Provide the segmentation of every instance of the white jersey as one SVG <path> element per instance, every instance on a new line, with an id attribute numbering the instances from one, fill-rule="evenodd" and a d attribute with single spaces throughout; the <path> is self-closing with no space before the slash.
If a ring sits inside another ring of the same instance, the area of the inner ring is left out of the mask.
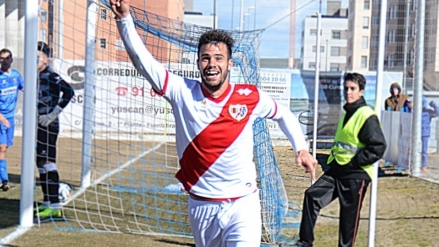
<path id="1" fill-rule="evenodd" d="M 229 83 L 227 90 L 219 98 L 212 98 L 204 89 L 199 81 L 184 78 L 168 72 L 147 50 L 137 33 L 131 15 L 118 22 L 118 28 L 126 49 L 135 67 L 151 84 L 154 89 L 171 103 L 175 117 L 176 127 L 176 142 L 180 168 L 176 175 L 177 179 L 182 183 L 186 191 L 201 197 L 214 198 L 230 198 L 244 196 L 252 193 L 257 189 L 256 178 L 256 169 L 253 160 L 253 133 L 252 126 L 257 117 L 270 118 L 278 121 L 281 128 L 292 143 L 295 151 L 308 149 L 302 132 L 296 117 L 287 109 L 278 104 L 265 93 L 252 85 L 244 85 Z"/>

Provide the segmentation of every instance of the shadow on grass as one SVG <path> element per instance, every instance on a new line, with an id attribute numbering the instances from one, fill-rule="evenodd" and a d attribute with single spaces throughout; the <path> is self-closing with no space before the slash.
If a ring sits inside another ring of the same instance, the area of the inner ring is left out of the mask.
<path id="1" fill-rule="evenodd" d="M 170 240 L 166 240 L 160 239 L 162 240 L 155 240 L 158 242 L 169 244 L 175 244 L 183 246 L 195 247 L 195 244 L 190 244 L 184 243 L 182 244 L 181 242 Z"/>
<path id="2" fill-rule="evenodd" d="M 12 183 L 19 184 L 21 183 L 20 178 L 22 178 L 18 175 L 13 174 L 9 174 L 8 179 L 9 177 L 9 182 Z"/>
<path id="3" fill-rule="evenodd" d="M 3 229 L 11 227 L 17 226 L 19 217 L 19 211 L 20 201 L 16 199 L 7 199 L 1 198 L 0 201 L 1 208 L 0 213 L 0 229 Z"/>
<path id="4" fill-rule="evenodd" d="M 384 221 L 403 220 L 417 220 L 432 219 L 436 220 L 439 219 L 439 216 L 404 216 L 402 217 L 389 217 L 385 218 L 381 217 L 377 217 L 376 220 Z M 339 218 L 339 216 L 333 216 L 322 214 L 318 215 L 321 217 L 333 219 L 338 220 Z M 367 217 L 360 217 L 361 220 L 369 220 L 369 218 Z"/>
<path id="5" fill-rule="evenodd" d="M 10 227 L 14 227 L 18 225 L 19 221 L 20 199 L 19 201 L 20 195 L 19 186 L 16 185 L 20 183 L 20 176 L 18 175 L 9 174 L 9 178 L 10 184 L 12 188 L 8 192 L 4 192 L 0 190 L 0 229 L 5 229 Z"/>

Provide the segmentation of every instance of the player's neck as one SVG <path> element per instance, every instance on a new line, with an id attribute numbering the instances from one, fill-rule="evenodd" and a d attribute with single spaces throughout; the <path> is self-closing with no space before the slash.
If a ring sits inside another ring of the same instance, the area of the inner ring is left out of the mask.
<path id="1" fill-rule="evenodd" d="M 215 91 L 212 90 L 207 88 L 203 85 L 202 88 L 203 86 L 205 96 L 208 96 L 215 99 L 218 98 L 220 98 L 224 93 L 228 91 L 229 86 L 229 82 L 227 79 L 221 86 L 220 88 Z"/>
<path id="2" fill-rule="evenodd" d="M 12 73 L 11 72 L 11 68 L 10 68 L 6 70 L 2 69 L 0 69 L 3 73 L 8 74 Z"/>

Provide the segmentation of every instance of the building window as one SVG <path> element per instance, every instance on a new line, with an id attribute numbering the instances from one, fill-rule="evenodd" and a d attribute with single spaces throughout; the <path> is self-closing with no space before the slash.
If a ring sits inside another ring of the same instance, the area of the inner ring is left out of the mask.
<path id="1" fill-rule="evenodd" d="M 100 48 L 102 49 L 106 49 L 106 39 L 100 39 Z"/>
<path id="2" fill-rule="evenodd" d="M 39 40 L 46 41 L 47 41 L 47 33 L 46 29 L 40 29 L 40 35 Z"/>
<path id="3" fill-rule="evenodd" d="M 324 46 L 320 46 L 320 52 L 323 53 L 325 49 L 324 50 L 325 47 Z M 313 46 L 312 51 L 312 52 L 316 52 L 316 46 Z"/>
<path id="4" fill-rule="evenodd" d="M 392 43 L 396 42 L 396 30 L 391 30 L 388 35 L 388 43 Z"/>
<path id="5" fill-rule="evenodd" d="M 316 67 L 316 66 L 315 62 L 309 62 L 309 64 L 308 68 L 313 69 L 317 68 Z"/>
<path id="6" fill-rule="evenodd" d="M 40 12 L 40 18 L 41 22 L 45 23 L 47 20 L 47 11 L 43 9 L 41 9 Z"/>
<path id="7" fill-rule="evenodd" d="M 414 50 L 410 50 L 409 63 L 411 65 L 413 65 L 415 61 L 415 52 Z"/>
<path id="8" fill-rule="evenodd" d="M 364 10 L 369 10 L 370 8 L 370 0 L 364 0 Z"/>
<path id="9" fill-rule="evenodd" d="M 388 67 L 394 67 L 395 65 L 395 54 L 393 53 L 389 55 L 388 58 Z"/>
<path id="10" fill-rule="evenodd" d="M 378 46 L 378 38 L 380 37 L 376 36 L 374 36 L 371 38 L 371 42 L 370 46 L 371 44 L 371 49 L 377 48 Z"/>
<path id="11" fill-rule="evenodd" d="M 341 37 L 341 31 L 339 30 L 336 30 L 332 31 L 332 39 L 337 39 L 338 41 Z"/>
<path id="12" fill-rule="evenodd" d="M 363 17 L 363 29 L 369 29 L 369 17 Z"/>
<path id="13" fill-rule="evenodd" d="M 367 56 L 361 56 L 361 68 L 367 68 Z"/>
<path id="14" fill-rule="evenodd" d="M 340 47 L 334 46 L 331 47 L 331 51 L 330 55 L 333 56 L 340 56 Z"/>
<path id="15" fill-rule="evenodd" d="M 310 29 L 310 36 L 316 36 L 317 34 L 317 30 L 315 29 Z"/>
<path id="16" fill-rule="evenodd" d="M 338 71 L 340 70 L 339 66 L 340 68 L 340 64 L 338 63 L 330 63 L 330 71 Z"/>
<path id="17" fill-rule="evenodd" d="M 116 40 L 116 50 L 125 50 L 125 48 L 122 40 Z"/>
<path id="18" fill-rule="evenodd" d="M 395 5 L 391 7 L 389 13 L 390 17 L 389 15 L 390 19 L 394 19 L 398 17 L 398 5 Z"/>
<path id="19" fill-rule="evenodd" d="M 100 15 L 100 19 L 102 20 L 106 20 L 107 18 L 107 10 L 105 9 L 101 9 Z"/>
<path id="20" fill-rule="evenodd" d="M 368 37 L 367 36 L 363 36 L 362 39 L 362 49 L 368 49 Z"/>

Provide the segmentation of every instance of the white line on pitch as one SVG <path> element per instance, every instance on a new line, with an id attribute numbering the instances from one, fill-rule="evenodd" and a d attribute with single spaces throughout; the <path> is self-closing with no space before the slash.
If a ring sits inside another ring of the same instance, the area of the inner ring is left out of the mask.
<path id="1" fill-rule="evenodd" d="M 107 173 L 98 179 L 93 182 L 89 187 L 93 187 L 97 185 L 103 181 L 107 178 L 119 172 L 135 162 L 145 156 L 145 155 L 154 151 L 164 144 L 166 142 L 162 142 L 154 147 L 145 151 L 133 159 L 132 159 L 124 164 L 118 168 L 111 171 L 112 172 Z M 62 206 L 66 205 L 77 197 L 85 192 L 87 188 L 81 187 L 75 194 L 71 196 L 68 200 L 61 204 Z"/>
<path id="2" fill-rule="evenodd" d="M 30 230 L 30 227 L 17 227 L 17 229 L 13 232 L 6 236 L 5 238 L 1 239 L 0 240 L 0 247 L 7 245 L 15 239 L 19 237 L 29 230 Z"/>
<path id="3" fill-rule="evenodd" d="M 98 184 L 110 176 L 115 174 L 115 173 L 119 172 L 128 166 L 132 164 L 149 153 L 156 150 L 157 149 L 165 143 L 163 142 L 150 149 L 147 150 L 133 159 L 119 167 L 119 168 L 112 171 L 106 174 L 90 185 L 94 186 Z M 17 229 L 13 232 L 8 235 L 4 238 L 0 240 L 0 247 L 2 247 L 8 244 L 25 233 L 26 232 L 32 228 L 29 227 L 17 227 Z M 64 203 L 63 202 L 63 206 L 81 194 L 85 192 L 86 188 L 81 188 L 80 190 L 76 192 L 73 196 L 69 198 L 69 200 Z"/>

